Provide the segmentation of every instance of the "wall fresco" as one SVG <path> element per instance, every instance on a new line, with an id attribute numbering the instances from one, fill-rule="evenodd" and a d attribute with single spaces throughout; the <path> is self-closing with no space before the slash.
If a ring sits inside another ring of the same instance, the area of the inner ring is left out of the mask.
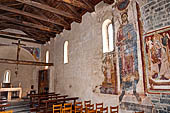
<path id="1" fill-rule="evenodd" d="M 134 28 L 134 26 L 133 24 L 129 22 L 128 17 L 128 9 L 121 14 L 121 19 L 122 23 L 121 23 L 119 28 L 118 29 L 117 36 L 117 40 L 116 44 L 118 51 L 118 57 L 119 67 L 120 79 L 120 83 L 122 90 L 122 92 L 119 98 L 120 103 L 121 102 L 123 98 L 124 94 L 125 96 L 125 91 L 131 90 L 132 88 L 133 92 L 133 93 L 136 97 L 138 101 L 141 101 L 141 97 L 140 99 L 139 94 L 136 93 L 136 86 L 139 80 L 138 65 L 137 45 L 137 34 Z"/>
<path id="2" fill-rule="evenodd" d="M 146 74 L 146 78 L 148 82 L 148 89 L 157 90 L 169 90 L 170 92 L 170 86 L 169 88 L 170 82 L 170 28 L 166 28 L 166 29 L 156 31 L 145 35 L 144 40 L 145 54 Z"/>
<path id="3" fill-rule="evenodd" d="M 39 48 L 29 47 L 22 47 L 31 53 L 35 60 L 39 61 L 40 57 L 40 49 Z"/>
<path id="4" fill-rule="evenodd" d="M 117 94 L 117 82 L 116 67 L 116 61 L 115 54 L 112 52 L 108 53 L 105 53 L 103 57 L 102 66 L 102 71 L 104 75 L 104 81 L 103 81 L 101 86 L 100 88 L 100 92 L 106 94 Z"/>
<path id="5" fill-rule="evenodd" d="M 32 55 L 36 61 L 39 61 L 40 57 L 40 49 L 38 48 L 30 47 L 26 47 L 22 46 L 22 48 L 23 48 L 29 52 L 31 55 L 32 53 Z M 0 43 L 0 46 L 14 46 L 10 44 Z"/>
<path id="6" fill-rule="evenodd" d="M 116 11 L 113 12 L 113 17 L 114 25 L 113 27 L 115 32 L 113 32 L 114 34 L 114 47 L 115 47 L 114 51 L 103 55 L 104 56 L 102 69 L 103 67 L 103 74 L 105 78 L 101 88 L 100 91 L 101 93 L 110 94 L 116 94 L 120 93 L 119 100 L 120 103 L 122 101 L 125 94 L 127 92 L 131 91 L 136 98 L 136 99 L 139 103 L 141 101 L 141 97 L 140 96 L 137 92 L 137 85 L 139 81 L 138 55 L 138 51 L 137 49 L 138 47 L 137 42 L 140 41 L 138 36 L 137 35 L 136 24 L 134 24 L 136 20 L 135 19 L 131 19 L 134 13 L 135 13 L 133 3 L 137 3 L 135 2 L 131 2 L 128 0 L 119 0 L 121 1 L 117 1 L 116 6 L 115 4 Z M 117 88 L 120 87 L 120 89 Z"/>

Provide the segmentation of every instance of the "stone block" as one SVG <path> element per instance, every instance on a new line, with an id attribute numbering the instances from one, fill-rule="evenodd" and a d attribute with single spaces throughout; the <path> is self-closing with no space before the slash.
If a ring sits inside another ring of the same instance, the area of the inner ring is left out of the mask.
<path id="1" fill-rule="evenodd" d="M 160 103 L 165 104 L 170 104 L 170 99 L 160 99 Z"/>

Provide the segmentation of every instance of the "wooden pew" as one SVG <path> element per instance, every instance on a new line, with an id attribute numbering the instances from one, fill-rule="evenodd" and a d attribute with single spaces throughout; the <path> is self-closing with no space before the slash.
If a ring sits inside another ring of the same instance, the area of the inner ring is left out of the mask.
<path id="1" fill-rule="evenodd" d="M 70 97 L 61 99 L 49 100 L 45 100 L 41 102 L 45 104 L 45 106 L 40 106 L 40 109 L 44 110 L 43 111 L 43 113 L 46 113 L 50 110 L 52 110 L 52 106 L 55 104 L 63 104 L 67 101 L 73 101 L 75 103 L 78 98 L 79 100 L 79 97 Z"/>
<path id="2" fill-rule="evenodd" d="M 37 109 L 41 109 L 38 107 L 43 106 L 44 102 L 43 104 L 42 101 L 47 100 L 61 99 L 63 99 L 69 96 L 67 95 L 60 95 L 58 96 L 45 97 L 40 97 L 38 101 L 38 105 Z"/>
<path id="3" fill-rule="evenodd" d="M 49 93 L 47 94 L 34 94 L 30 95 L 30 106 L 31 108 L 33 103 L 34 104 L 38 103 L 38 99 L 42 97 L 50 97 L 59 95 L 61 94 Z"/>
<path id="4" fill-rule="evenodd" d="M 7 107 L 11 105 L 7 103 L 8 101 L 6 99 L 2 98 L 0 98 L 0 111 L 4 111 L 6 108 Z"/>
<path id="5" fill-rule="evenodd" d="M 5 111 L 6 107 L 10 106 L 10 104 L 6 103 L 2 104 L 0 104 L 0 111 Z"/>
<path id="6" fill-rule="evenodd" d="M 39 98 L 46 97 L 51 97 L 60 95 L 61 94 L 49 93 L 47 94 L 34 94 L 30 95 L 30 111 L 33 112 L 38 110 L 38 108 L 37 108 L 39 105 Z"/>

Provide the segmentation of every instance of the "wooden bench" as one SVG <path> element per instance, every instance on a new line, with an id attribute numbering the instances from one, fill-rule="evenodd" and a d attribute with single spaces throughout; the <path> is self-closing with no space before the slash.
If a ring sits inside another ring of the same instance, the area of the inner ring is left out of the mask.
<path id="1" fill-rule="evenodd" d="M 39 98 L 44 97 L 51 97 L 56 96 L 61 94 L 49 93 L 47 94 L 34 94 L 30 95 L 30 107 L 33 108 L 34 106 L 34 104 L 38 104 L 39 100 Z"/>
<path id="2" fill-rule="evenodd" d="M 40 109 L 43 110 L 44 113 L 46 113 L 51 110 L 52 110 L 52 106 L 55 104 L 63 104 L 67 101 L 73 101 L 75 103 L 78 98 L 79 100 L 79 97 L 70 97 L 61 99 L 49 100 L 45 100 L 41 102 L 45 104 L 45 106 L 40 106 Z"/>
<path id="3" fill-rule="evenodd" d="M 10 104 L 6 103 L 2 104 L 0 104 L 0 111 L 5 111 L 6 107 L 10 106 Z"/>
<path id="4" fill-rule="evenodd" d="M 68 95 L 58 95 L 60 96 L 56 96 L 46 97 L 40 97 L 38 100 L 38 106 L 44 106 L 41 104 L 45 104 L 41 102 L 45 100 L 47 100 L 61 99 L 68 97 Z M 38 109 L 40 109 L 39 107 Z"/>

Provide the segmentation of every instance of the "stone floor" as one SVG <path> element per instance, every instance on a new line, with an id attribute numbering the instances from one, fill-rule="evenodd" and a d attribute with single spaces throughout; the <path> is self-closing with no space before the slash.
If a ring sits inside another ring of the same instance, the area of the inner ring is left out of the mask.
<path id="1" fill-rule="evenodd" d="M 13 113 L 32 113 L 34 112 L 30 112 L 30 106 L 29 101 L 20 100 L 18 99 L 14 99 L 16 100 L 11 100 L 13 101 L 9 102 L 10 106 L 6 108 L 7 112 L 9 110 L 13 110 Z"/>

